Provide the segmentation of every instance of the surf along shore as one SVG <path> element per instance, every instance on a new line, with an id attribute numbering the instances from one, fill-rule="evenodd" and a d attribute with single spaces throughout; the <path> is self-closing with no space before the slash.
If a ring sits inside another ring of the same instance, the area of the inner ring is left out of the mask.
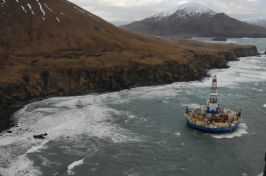
<path id="1" fill-rule="evenodd" d="M 228 68 L 227 61 L 237 61 L 237 58 L 242 57 L 259 55 L 255 46 L 249 46 L 229 44 L 209 44 L 196 41 L 186 40 L 166 40 L 149 36 L 145 36 L 151 40 L 155 40 L 169 47 L 158 48 L 154 48 L 147 43 L 146 53 L 137 51 L 133 54 L 127 51 L 121 51 L 89 53 L 82 51 L 62 52 L 51 55 L 37 55 L 29 57 L 11 57 L 9 64 L 5 64 L 5 69 L 1 69 L 0 84 L 0 132 L 16 125 L 12 120 L 12 114 L 27 104 L 32 102 L 37 101 L 55 96 L 68 96 L 81 95 L 91 93 L 102 93 L 110 91 L 117 91 L 133 87 L 166 84 L 177 82 L 202 80 L 208 76 L 208 70 L 216 68 Z"/>

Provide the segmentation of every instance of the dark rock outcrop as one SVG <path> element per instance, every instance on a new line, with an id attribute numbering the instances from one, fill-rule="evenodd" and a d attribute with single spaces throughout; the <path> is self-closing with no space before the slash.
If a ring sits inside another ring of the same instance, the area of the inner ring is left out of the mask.
<path id="1" fill-rule="evenodd" d="M 33 138 L 36 139 L 45 139 L 45 136 L 49 135 L 46 133 L 38 135 L 33 135 Z"/>
<path id="2" fill-rule="evenodd" d="M 213 38 L 212 41 L 227 41 L 227 38 Z"/>

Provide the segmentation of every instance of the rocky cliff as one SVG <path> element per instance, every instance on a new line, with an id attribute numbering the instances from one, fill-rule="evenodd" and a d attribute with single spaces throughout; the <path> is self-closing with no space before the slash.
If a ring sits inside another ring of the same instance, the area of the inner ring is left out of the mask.
<path id="1" fill-rule="evenodd" d="M 62 56 L 46 56 L 40 60 L 36 59 L 30 62 L 28 67 L 37 67 L 37 69 L 20 71 L 15 79 L 3 82 L 3 78 L 0 83 L 0 131 L 8 128 L 14 125 L 10 118 L 13 112 L 17 110 L 19 106 L 12 106 L 19 102 L 49 95 L 58 96 L 61 94 L 66 95 L 70 92 L 81 93 L 90 90 L 116 91 L 136 86 L 150 85 L 170 83 L 178 81 L 187 81 L 200 80 L 208 75 L 207 69 L 218 68 L 228 68 L 227 61 L 236 61 L 238 57 L 250 56 L 257 55 L 257 48 L 253 46 L 238 46 L 234 45 L 228 46 L 224 45 L 204 44 L 199 42 L 187 41 L 176 41 L 176 45 L 183 47 L 185 52 L 178 55 L 186 59 L 183 60 L 178 57 L 165 60 L 158 60 L 153 54 L 144 54 L 134 59 L 125 61 L 121 64 L 109 65 L 104 63 L 102 66 L 94 65 L 87 67 L 80 64 L 80 57 L 86 53 L 73 53 Z M 43 62 L 43 60 L 48 60 L 52 58 L 53 65 L 62 64 L 62 62 L 57 62 L 61 57 L 65 57 L 64 62 L 70 61 L 70 64 L 59 68 L 46 65 L 44 68 L 43 63 L 38 67 L 37 62 Z M 95 54 L 94 57 L 100 57 L 100 54 Z"/>
<path id="2" fill-rule="evenodd" d="M 184 55 L 183 57 L 187 57 L 187 62 L 181 62 L 176 59 L 152 62 L 154 55 L 145 55 L 137 60 L 129 60 L 120 65 L 114 65 L 98 67 L 72 67 L 58 68 L 56 69 L 48 67 L 36 74 L 29 73 L 26 72 L 20 75 L 15 81 L 6 83 L 2 82 L 0 86 L 0 108 L 3 109 L 9 107 L 17 102 L 31 99 L 35 97 L 51 94 L 69 92 L 81 92 L 86 90 L 101 89 L 115 91 L 128 88 L 137 85 L 144 85 L 168 83 L 179 81 L 186 81 L 199 80 L 207 76 L 207 72 L 206 69 L 217 68 L 228 68 L 227 61 L 235 61 L 239 57 L 257 55 L 257 48 L 253 46 L 237 46 L 228 50 L 214 51 L 210 51 L 207 49 L 202 49 L 194 50 L 187 48 L 188 55 Z M 76 53 L 68 57 L 77 57 L 85 53 Z M 39 60 L 35 60 L 30 64 L 35 65 Z M 183 45 L 191 43 L 184 41 Z M 150 60 L 150 62 L 145 61 Z"/>
<path id="3" fill-rule="evenodd" d="M 206 69 L 215 68 L 226 68 L 228 60 L 235 60 L 241 56 L 257 55 L 256 47 L 248 46 L 208 44 L 192 41 L 170 41 L 144 35 L 135 34 L 116 27 L 70 2 L 65 0 L 8 0 L 1 4 L 0 13 L 0 124 L 0 131 L 9 126 L 10 108 L 18 102 L 29 100 L 33 98 L 51 95 L 66 94 L 70 92 L 76 93 L 91 90 L 99 90 L 114 91 L 128 88 L 134 86 L 168 83 L 179 81 L 199 80 L 208 75 Z"/>

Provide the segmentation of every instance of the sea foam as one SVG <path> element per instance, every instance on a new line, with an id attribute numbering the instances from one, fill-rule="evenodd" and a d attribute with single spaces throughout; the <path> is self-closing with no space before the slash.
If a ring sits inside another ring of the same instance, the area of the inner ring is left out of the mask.
<path id="1" fill-rule="evenodd" d="M 233 132 L 228 133 L 216 134 L 207 134 L 205 135 L 209 135 L 213 137 L 214 138 L 220 139 L 224 138 L 228 138 L 241 137 L 243 135 L 248 133 L 247 129 L 247 127 L 248 129 L 247 124 L 243 123 L 240 123 L 237 129 Z"/>
<path id="2" fill-rule="evenodd" d="M 254 57 L 250 57 L 240 58 L 240 60 L 236 62 L 229 62 L 229 64 L 230 68 L 226 69 L 214 69 L 210 72 L 213 77 L 215 74 L 218 79 L 218 86 L 221 87 L 234 87 L 235 84 L 246 82 L 257 82 L 266 81 L 265 62 L 266 56 L 258 57 L 252 56 Z M 213 79 L 209 78 L 202 82 L 193 82 L 189 85 L 191 86 L 196 87 L 210 87 L 212 80 Z"/>
<path id="3" fill-rule="evenodd" d="M 71 175 L 72 175 L 76 173 L 72 170 L 77 166 L 82 165 L 84 162 L 84 157 L 83 159 L 76 161 L 69 165 L 67 169 L 68 174 Z"/>
<path id="4" fill-rule="evenodd" d="M 126 129 L 122 128 L 115 123 L 112 122 L 116 116 L 130 116 L 125 112 L 121 112 L 108 107 L 104 104 L 111 99 L 117 99 L 120 95 L 119 91 L 115 93 L 96 95 L 90 95 L 74 97 L 56 97 L 33 103 L 26 106 L 14 114 L 13 118 L 19 126 L 9 129 L 13 131 L 11 134 L 5 132 L 0 138 L 0 151 L 1 160 L 6 162 L 0 162 L 0 173 L 3 175 L 26 175 L 40 175 L 40 171 L 32 165 L 34 163 L 29 160 L 28 155 L 33 155 L 49 148 L 49 142 L 67 139 L 69 143 L 75 143 L 78 139 L 77 137 L 85 136 L 86 139 L 93 138 L 107 140 L 114 143 L 131 142 L 139 141 L 138 136 Z M 48 135 L 45 141 L 33 139 L 33 135 L 47 133 Z M 67 152 L 73 150 L 66 149 Z M 48 160 L 44 157 L 43 160 Z M 129 120 L 132 117 L 128 117 Z"/>
<path id="5" fill-rule="evenodd" d="M 39 169 L 33 166 L 33 161 L 29 160 L 27 156 L 25 154 L 23 155 L 22 155 L 13 160 L 9 166 L 5 168 L 6 167 L 0 167 L 0 176 L 1 174 L 4 176 L 14 176 L 12 175 L 21 176 L 26 176 L 24 175 L 31 176 L 41 176 L 42 174 Z"/>

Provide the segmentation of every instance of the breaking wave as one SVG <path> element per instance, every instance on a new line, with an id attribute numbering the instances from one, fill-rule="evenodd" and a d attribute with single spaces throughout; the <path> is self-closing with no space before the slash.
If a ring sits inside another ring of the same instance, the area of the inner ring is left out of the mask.
<path id="1" fill-rule="evenodd" d="M 243 123 L 240 123 L 238 127 L 235 131 L 226 133 L 218 134 L 207 134 L 205 135 L 209 135 L 213 137 L 214 138 L 220 139 L 224 138 L 228 138 L 241 137 L 243 135 L 248 133 L 247 129 L 247 127 L 248 129 L 247 124 Z"/>

